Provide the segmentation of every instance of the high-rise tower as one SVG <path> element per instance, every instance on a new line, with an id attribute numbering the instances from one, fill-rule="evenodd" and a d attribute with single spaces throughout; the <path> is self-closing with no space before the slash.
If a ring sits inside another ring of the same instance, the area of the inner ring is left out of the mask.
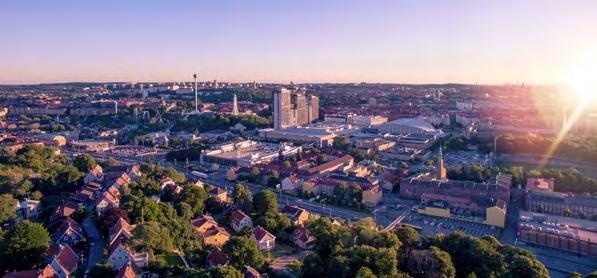
<path id="1" fill-rule="evenodd" d="M 278 91 L 274 92 L 273 114 L 274 118 L 274 129 L 283 129 L 291 126 L 292 118 L 291 91 L 283 88 Z"/>
<path id="2" fill-rule="evenodd" d="M 438 162 L 436 166 L 436 179 L 441 180 L 445 180 L 447 177 L 447 173 L 446 169 L 444 165 L 442 147 L 440 143 Z"/>
<path id="3" fill-rule="evenodd" d="M 195 103 L 195 112 L 198 112 L 198 100 L 197 83 L 197 74 L 195 73 L 193 74 L 194 82 L 194 87 Z"/>
<path id="4" fill-rule="evenodd" d="M 306 96 L 302 93 L 298 93 L 296 96 L 295 117 L 296 125 L 301 126 L 308 124 L 309 117 L 309 113 Z"/>
<path id="5" fill-rule="evenodd" d="M 307 111 L 308 115 L 308 123 L 311 123 L 319 119 L 319 99 L 318 97 L 313 95 L 309 95 L 308 98 L 308 107 Z"/>
<path id="6" fill-rule="evenodd" d="M 237 95 L 235 94 L 233 94 L 233 103 L 232 114 L 234 115 L 238 115 L 239 113 L 237 101 Z"/>

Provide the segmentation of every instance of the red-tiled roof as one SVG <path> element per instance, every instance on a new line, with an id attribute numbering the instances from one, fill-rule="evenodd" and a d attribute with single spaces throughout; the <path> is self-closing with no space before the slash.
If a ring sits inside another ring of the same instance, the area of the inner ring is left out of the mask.
<path id="1" fill-rule="evenodd" d="M 202 234 L 203 238 L 206 238 L 217 235 L 218 234 L 224 234 L 229 236 L 229 234 L 224 228 L 217 226 L 214 226 L 210 227 Z"/>
<path id="2" fill-rule="evenodd" d="M 53 246 L 49 249 L 48 254 L 53 257 L 53 258 L 63 269 L 66 274 L 71 273 L 76 268 L 78 261 L 78 257 L 74 251 L 73 251 L 69 245 L 65 244 L 60 244 L 57 246 Z"/>
<path id="3" fill-rule="evenodd" d="M 116 222 L 110 229 L 109 232 L 109 238 L 111 243 L 116 237 L 117 237 L 121 235 L 125 236 L 128 239 L 132 237 L 132 231 L 134 227 L 127 222 L 122 218 L 120 217 Z"/>
<path id="4" fill-rule="evenodd" d="M 242 220 L 248 217 L 245 213 L 239 210 L 237 210 L 233 212 L 230 217 L 231 224 L 238 226 Z"/>
<path id="5" fill-rule="evenodd" d="M 303 242 L 305 242 L 309 241 L 310 237 L 310 235 L 309 230 L 302 226 L 298 226 L 293 232 L 293 237 Z"/>
<path id="6" fill-rule="evenodd" d="M 217 222 L 209 215 L 204 215 L 200 217 L 195 219 L 191 219 L 191 223 L 194 227 L 198 228 L 202 226 L 206 223 L 210 223 L 214 225 L 217 225 Z"/>
<path id="7" fill-rule="evenodd" d="M 60 226 L 54 230 L 54 234 L 57 236 L 61 236 L 62 235 L 70 229 L 81 236 L 83 235 L 83 230 L 82 228 L 76 221 L 69 217 L 66 217 L 62 222 Z"/>
<path id="8" fill-rule="evenodd" d="M 336 168 L 349 161 L 353 160 L 352 156 L 347 154 L 335 160 L 324 163 L 318 166 L 312 168 L 308 170 L 309 175 L 313 175 L 329 169 Z"/>
<path id="9" fill-rule="evenodd" d="M 208 254 L 207 259 L 208 265 L 213 266 L 224 265 L 228 263 L 228 259 L 226 255 L 218 248 L 214 247 L 210 253 Z"/>
<path id="10" fill-rule="evenodd" d="M 253 235 L 257 241 L 261 241 L 266 238 L 268 237 L 275 240 L 276 237 L 260 226 L 258 226 L 254 229 L 253 234 Z"/>
<path id="11" fill-rule="evenodd" d="M 136 276 L 136 274 L 131 263 L 129 262 L 116 276 L 116 278 L 135 278 Z"/>
<path id="12" fill-rule="evenodd" d="M 66 201 L 57 208 L 51 216 L 50 219 L 50 223 L 52 223 L 56 221 L 66 217 L 70 217 L 78 208 L 78 204 L 72 201 Z"/>

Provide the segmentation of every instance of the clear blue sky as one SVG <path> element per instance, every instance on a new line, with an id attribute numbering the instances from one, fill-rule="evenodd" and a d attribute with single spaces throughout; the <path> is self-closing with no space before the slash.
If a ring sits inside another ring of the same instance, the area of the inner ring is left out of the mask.
<path id="1" fill-rule="evenodd" d="M 597 52 L 597 1 L 555 1 L 547 0 L 525 1 L 490 0 L 450 1 L 443 0 L 381 1 L 319 0 L 287 1 L 283 0 L 143 1 L 104 0 L 100 1 L 17 0 L 0 2 L 0 84 L 76 81 L 182 81 L 191 79 L 192 72 L 197 71 L 202 80 L 281 82 L 350 82 L 355 81 L 421 83 L 457 82 L 500 83 L 507 82 L 556 83 L 561 81 L 563 75 L 581 61 L 594 58 Z"/>

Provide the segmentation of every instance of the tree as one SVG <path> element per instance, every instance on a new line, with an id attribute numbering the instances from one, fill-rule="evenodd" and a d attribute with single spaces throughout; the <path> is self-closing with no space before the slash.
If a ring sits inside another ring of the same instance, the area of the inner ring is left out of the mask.
<path id="1" fill-rule="evenodd" d="M 270 189 L 266 189 L 259 192 L 254 196 L 253 201 L 253 213 L 256 215 L 266 215 L 266 213 L 278 213 L 278 208 L 277 197 Z"/>
<path id="2" fill-rule="evenodd" d="M 202 188 L 197 186 L 186 186 L 182 191 L 180 195 L 180 202 L 186 203 L 191 206 L 192 210 L 192 216 L 199 215 L 203 213 L 205 208 L 205 202 L 207 199 L 207 195 L 206 190 Z"/>
<path id="3" fill-rule="evenodd" d="M 178 171 L 171 167 L 169 167 L 164 171 L 163 175 L 170 178 L 176 183 L 182 184 L 183 183 L 187 180 L 186 179 L 183 173 L 178 172 Z"/>
<path id="4" fill-rule="evenodd" d="M 179 216 L 184 219 L 191 219 L 193 215 L 193 209 L 190 205 L 185 202 L 179 202 L 177 206 L 177 211 Z"/>
<path id="5" fill-rule="evenodd" d="M 262 254 L 259 250 L 256 245 L 252 240 L 244 236 L 239 237 L 233 237 L 223 246 L 222 251 L 228 255 L 230 265 L 239 269 L 246 265 L 251 266 L 258 269 L 264 264 L 265 260 Z"/>
<path id="6" fill-rule="evenodd" d="M 320 277 L 324 271 L 323 261 L 321 257 L 316 253 L 311 253 L 305 257 L 303 261 L 303 265 L 301 267 L 301 277 Z"/>
<path id="7" fill-rule="evenodd" d="M 414 229 L 410 227 L 403 225 L 398 225 L 395 231 L 396 234 L 398 238 L 402 244 L 409 247 L 413 247 L 417 245 L 419 241 L 419 233 Z"/>
<path id="8" fill-rule="evenodd" d="M 390 277 L 396 273 L 398 263 L 397 258 L 397 254 L 395 249 L 387 248 L 379 248 L 375 257 L 374 265 L 376 270 L 376 273 L 381 276 L 390 276 Z"/>
<path id="9" fill-rule="evenodd" d="M 242 273 L 233 267 L 232 266 L 224 265 L 220 265 L 216 267 L 209 270 L 209 276 L 207 277 L 214 278 L 242 278 L 244 277 Z"/>
<path id="10" fill-rule="evenodd" d="M 370 268 L 366 267 L 361 267 L 356 274 L 355 278 L 377 278 L 377 276 L 375 276 L 373 272 Z"/>
<path id="11" fill-rule="evenodd" d="M 447 253 L 432 245 L 428 250 L 411 250 L 407 255 L 410 260 L 406 260 L 406 266 L 410 274 L 416 277 L 448 278 L 452 278 L 455 277 L 456 271 L 452 263 L 450 255 Z"/>
<path id="12" fill-rule="evenodd" d="M 524 256 L 517 256 L 519 255 L 513 257 L 507 268 L 508 270 L 505 277 L 518 277 L 541 278 L 545 278 L 549 277 L 549 273 L 543 264 L 531 258 Z"/>
<path id="13" fill-rule="evenodd" d="M 331 255 L 335 254 L 341 251 L 345 246 L 349 246 L 353 241 L 351 233 L 348 227 L 344 226 L 339 226 L 333 225 L 331 221 L 327 218 L 321 218 L 309 221 L 305 225 L 315 239 L 314 244 L 316 252 L 324 259 L 326 259 Z"/>
<path id="14" fill-rule="evenodd" d="M 43 260 L 47 250 L 48 250 L 50 237 L 48 232 L 42 225 L 26 220 L 17 224 L 8 232 L 0 250 L 2 250 L 3 260 L 6 264 L 6 266 L 19 270 L 28 269 L 35 267 Z"/>
<path id="15" fill-rule="evenodd" d="M 137 225 L 133 232 L 133 241 L 135 248 L 141 250 L 153 253 L 157 251 L 167 252 L 173 249 L 172 237 L 170 231 L 157 222 L 145 222 Z"/>
<path id="16" fill-rule="evenodd" d="M 578 272 L 572 272 L 568 274 L 567 277 L 568 278 L 583 278 L 582 274 Z"/>
<path id="17" fill-rule="evenodd" d="M 120 166 L 120 162 L 112 158 L 109 158 L 101 164 L 105 167 Z"/>
<path id="18" fill-rule="evenodd" d="M 125 210 L 117 207 L 107 209 L 104 214 L 102 214 L 101 218 L 100 227 L 99 227 L 102 232 L 103 233 L 107 235 L 109 229 L 115 225 L 119 218 L 123 218 L 125 221 L 130 222 L 129 218 L 128 217 L 128 211 Z"/>
<path id="19" fill-rule="evenodd" d="M 243 211 L 247 211 L 247 212 L 251 209 L 253 200 L 253 197 L 251 193 L 244 185 L 240 184 L 236 184 L 234 188 L 234 192 L 233 199 L 234 203 L 238 205 Z"/>
<path id="20" fill-rule="evenodd" d="M 481 239 L 466 235 L 461 232 L 456 232 L 446 236 L 438 236 L 430 239 L 432 244 L 447 252 L 451 255 L 453 264 L 457 272 L 457 276 L 464 276 L 473 272 L 479 277 L 488 277 L 497 276 L 503 272 L 505 265 L 502 255 L 493 248 L 489 242 Z"/>
<path id="21" fill-rule="evenodd" d="M 327 263 L 326 273 L 327 273 L 326 277 L 347 277 L 349 274 L 350 269 L 349 264 L 349 260 L 346 256 L 338 255 L 330 258 Z"/>
<path id="22" fill-rule="evenodd" d="M 68 165 L 59 169 L 56 178 L 56 184 L 60 189 L 65 190 L 71 191 L 78 187 L 79 182 L 85 175 L 76 168 L 72 166 Z"/>
<path id="23" fill-rule="evenodd" d="M 4 223 L 12 220 L 17 217 L 15 210 L 15 206 L 18 202 L 13 196 L 12 194 L 3 194 L 1 195 L 0 196 L 0 223 Z"/>
<path id="24" fill-rule="evenodd" d="M 81 154 L 76 157 L 73 161 L 73 166 L 77 168 L 80 172 L 86 173 L 88 172 L 96 166 L 96 162 L 94 158 L 90 156 L 85 154 Z"/>

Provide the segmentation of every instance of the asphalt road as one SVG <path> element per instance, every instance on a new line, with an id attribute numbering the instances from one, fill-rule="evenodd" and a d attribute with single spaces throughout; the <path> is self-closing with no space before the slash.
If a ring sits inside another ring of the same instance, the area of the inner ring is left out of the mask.
<path id="1" fill-rule="evenodd" d="M 86 270 L 90 270 L 94 266 L 101 260 L 103 259 L 103 252 L 104 242 L 98 230 L 90 217 L 84 219 L 82 224 L 83 228 L 87 234 L 89 246 L 87 263 Z"/>

